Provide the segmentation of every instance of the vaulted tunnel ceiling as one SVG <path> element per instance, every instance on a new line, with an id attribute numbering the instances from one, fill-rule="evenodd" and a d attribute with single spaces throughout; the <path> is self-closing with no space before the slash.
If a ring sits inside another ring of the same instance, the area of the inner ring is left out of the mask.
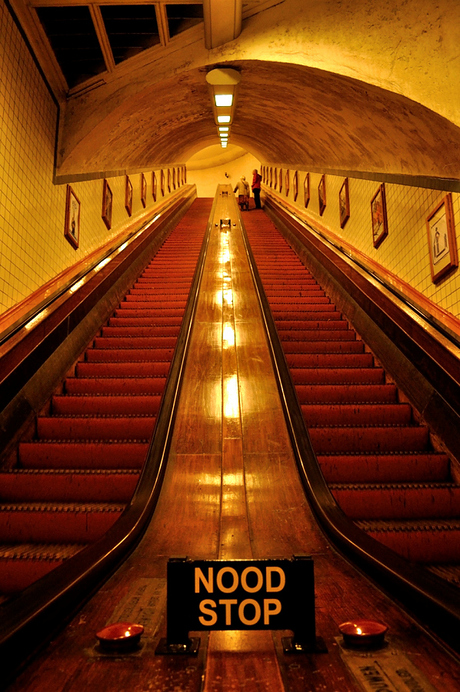
<path id="1" fill-rule="evenodd" d="M 231 141 L 252 153 L 262 161 L 281 162 L 289 166 L 409 175 L 428 175 L 444 178 L 457 177 L 460 167 L 460 129 L 445 119 L 421 105 L 404 97 L 350 78 L 303 66 L 261 61 L 235 61 L 230 64 L 242 73 Z M 64 152 L 59 172 L 63 175 L 121 169 L 142 169 L 153 165 L 186 161 L 192 154 L 216 141 L 215 130 L 210 99 L 205 80 L 206 68 L 200 68 L 155 84 L 123 102 Z"/>
<path id="2" fill-rule="evenodd" d="M 435 9 L 430 0 L 406 0 L 403 8 L 394 0 L 318 0 L 251 0 L 243 3 L 243 29 L 239 37 L 214 50 L 206 50 L 200 2 L 161 0 L 154 4 L 157 33 L 146 39 L 135 17 L 153 16 L 152 6 L 121 3 L 105 6 L 80 0 L 79 5 L 88 5 L 100 39 L 107 36 L 111 47 L 105 46 L 105 71 L 82 82 L 81 74 L 68 77 L 78 85 L 63 98 L 57 168 L 57 180 L 120 170 L 131 171 L 187 161 L 192 154 L 218 141 L 205 74 L 216 66 L 233 67 L 242 73 L 230 143 L 248 150 L 262 161 L 317 170 L 354 171 L 440 178 L 460 179 L 460 108 L 454 77 L 460 76 L 460 58 L 457 52 L 459 27 L 452 20 L 452 1 L 440 0 Z M 120 37 L 116 31 L 117 16 L 132 15 L 131 37 Z M 36 12 L 44 14 L 53 0 L 34 0 Z M 43 26 L 29 26 L 30 41 Z M 65 10 L 73 11 L 70 1 L 60 0 Z M 45 59 L 44 68 L 51 76 L 52 66 Z M 13 4 L 24 7 L 24 0 L 12 0 Z M 66 69 L 77 69 L 70 59 Z"/>

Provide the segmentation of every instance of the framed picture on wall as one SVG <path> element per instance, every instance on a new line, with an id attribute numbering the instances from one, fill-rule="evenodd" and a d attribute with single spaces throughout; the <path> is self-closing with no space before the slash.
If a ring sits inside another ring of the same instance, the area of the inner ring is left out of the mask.
<path id="1" fill-rule="evenodd" d="M 164 197 L 165 193 L 165 176 L 164 171 L 165 170 L 161 169 L 160 176 L 160 187 L 162 196 Z"/>
<path id="2" fill-rule="evenodd" d="M 458 258 L 456 242 L 454 219 L 452 201 L 452 196 L 449 192 L 443 199 L 434 209 L 427 218 L 427 226 L 429 250 L 431 274 L 433 283 L 438 282 L 458 266 Z"/>
<path id="3" fill-rule="evenodd" d="M 133 202 L 133 186 L 130 180 L 129 176 L 126 176 L 125 181 L 125 208 L 129 216 L 133 215 L 132 214 Z"/>
<path id="4" fill-rule="evenodd" d="M 183 184 L 186 184 L 187 180 L 187 172 L 186 165 L 184 165 L 183 168 Z"/>
<path id="5" fill-rule="evenodd" d="M 278 175 L 278 170 L 275 166 L 274 171 L 274 180 L 273 189 L 275 190 L 277 189 Z"/>
<path id="6" fill-rule="evenodd" d="M 310 175 L 311 174 L 307 173 L 304 180 L 304 207 L 307 208 L 310 200 Z"/>
<path id="7" fill-rule="evenodd" d="M 274 168 L 270 167 L 269 172 L 269 186 L 272 187 L 273 185 L 273 169 Z"/>
<path id="8" fill-rule="evenodd" d="M 70 185 L 67 185 L 66 194 L 65 225 L 64 236 L 75 250 L 79 247 L 80 225 L 80 212 L 81 206 L 78 198 Z"/>
<path id="9" fill-rule="evenodd" d="M 152 192 L 153 200 L 156 201 L 157 197 L 157 179 L 156 174 L 153 170 L 152 175 Z"/>
<path id="10" fill-rule="evenodd" d="M 283 187 L 283 170 L 281 167 L 279 170 L 279 191 L 281 194 Z"/>
<path id="11" fill-rule="evenodd" d="M 108 229 L 110 229 L 112 224 L 113 195 L 110 187 L 108 182 L 105 178 L 103 184 L 102 207 L 102 211 L 101 215 L 104 222 Z"/>
<path id="12" fill-rule="evenodd" d="M 296 201 L 298 196 L 298 171 L 296 170 L 293 175 L 293 197 L 294 201 Z"/>
<path id="13" fill-rule="evenodd" d="M 144 173 L 141 173 L 141 179 L 140 177 L 141 185 L 141 201 L 144 208 L 146 207 L 147 189 L 147 182 Z"/>
<path id="14" fill-rule="evenodd" d="M 322 215 L 326 207 L 326 182 L 325 173 L 321 177 L 318 187 L 319 214 Z"/>
<path id="15" fill-rule="evenodd" d="M 176 188 L 176 170 L 174 167 L 172 170 L 172 189 L 175 190 Z"/>
<path id="16" fill-rule="evenodd" d="M 286 196 L 288 196 L 290 187 L 290 179 L 289 170 L 286 170 L 285 179 L 285 192 Z"/>
<path id="17" fill-rule="evenodd" d="M 388 234 L 388 228 L 386 204 L 385 187 L 382 182 L 371 201 L 371 214 L 372 226 L 373 244 L 375 248 L 378 248 Z"/>
<path id="18" fill-rule="evenodd" d="M 339 203 L 340 223 L 340 227 L 343 229 L 350 215 L 349 192 L 349 187 L 348 178 L 345 178 L 339 192 Z"/>

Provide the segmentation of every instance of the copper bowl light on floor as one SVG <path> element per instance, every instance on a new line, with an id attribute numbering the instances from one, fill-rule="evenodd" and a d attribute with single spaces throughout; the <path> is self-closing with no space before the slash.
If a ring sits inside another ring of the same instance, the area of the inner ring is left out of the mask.
<path id="1" fill-rule="evenodd" d="M 346 646 L 362 648 L 377 648 L 383 645 L 385 635 L 388 629 L 386 624 L 376 621 L 359 619 L 343 623 L 339 626 L 339 630 L 343 636 L 344 642 Z"/>
<path id="2" fill-rule="evenodd" d="M 118 653 L 130 651 L 137 648 L 140 642 L 140 638 L 145 628 L 139 624 L 124 622 L 109 624 L 96 634 L 101 649 L 107 652 L 116 652 Z"/>

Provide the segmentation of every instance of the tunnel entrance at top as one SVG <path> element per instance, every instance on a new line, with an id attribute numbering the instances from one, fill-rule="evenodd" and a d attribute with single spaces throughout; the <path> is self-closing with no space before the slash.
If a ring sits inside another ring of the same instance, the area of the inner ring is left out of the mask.
<path id="1" fill-rule="evenodd" d="M 186 161 L 187 171 L 187 182 L 196 185 L 198 197 L 214 198 L 218 185 L 229 185 L 233 191 L 240 178 L 244 175 L 250 184 L 252 176 L 252 172 L 255 168 L 260 171 L 261 163 L 256 157 L 245 149 L 236 145 L 230 145 L 224 150 L 218 144 L 203 148 Z"/>

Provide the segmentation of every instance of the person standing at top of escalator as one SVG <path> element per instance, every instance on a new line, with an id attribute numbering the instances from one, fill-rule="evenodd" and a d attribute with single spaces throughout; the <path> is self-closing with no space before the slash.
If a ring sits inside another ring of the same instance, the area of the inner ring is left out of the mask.
<path id="1" fill-rule="evenodd" d="M 261 209 L 260 197 L 261 181 L 261 176 L 256 169 L 253 170 L 252 191 L 254 196 L 255 204 L 256 209 Z"/>
<path id="2" fill-rule="evenodd" d="M 249 185 L 246 179 L 243 175 L 240 180 L 234 189 L 234 193 L 238 193 L 238 203 L 242 212 L 244 210 L 249 210 Z"/>

